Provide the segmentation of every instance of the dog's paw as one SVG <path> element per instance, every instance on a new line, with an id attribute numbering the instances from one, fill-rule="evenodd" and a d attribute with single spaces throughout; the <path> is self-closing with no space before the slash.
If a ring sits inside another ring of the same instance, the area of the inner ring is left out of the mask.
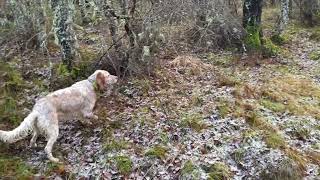
<path id="1" fill-rule="evenodd" d="M 57 158 L 53 157 L 49 157 L 49 160 L 54 163 L 58 163 L 61 164 L 62 162 Z"/>
<path id="2" fill-rule="evenodd" d="M 38 147 L 36 143 L 30 143 L 29 147 L 31 148 L 35 148 Z"/>

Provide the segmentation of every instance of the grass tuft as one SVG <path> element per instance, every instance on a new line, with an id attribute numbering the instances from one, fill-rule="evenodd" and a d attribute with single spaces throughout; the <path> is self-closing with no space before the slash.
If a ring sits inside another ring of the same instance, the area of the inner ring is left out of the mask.
<path id="1" fill-rule="evenodd" d="M 275 149 L 285 148 L 286 147 L 286 143 L 283 137 L 278 133 L 270 133 L 265 136 L 265 141 L 268 147 Z"/>
<path id="2" fill-rule="evenodd" d="M 103 147 L 105 149 L 103 150 L 110 151 L 120 151 L 120 150 L 129 148 L 129 143 L 127 141 L 121 140 L 117 140 L 113 139 L 109 142 L 105 143 Z"/>
<path id="3" fill-rule="evenodd" d="M 133 166 L 133 162 L 131 160 L 128 156 L 118 156 L 114 158 L 116 162 L 116 165 L 121 174 L 127 175 L 128 174 L 132 171 Z"/>
<path id="4" fill-rule="evenodd" d="M 161 159 L 165 159 L 168 149 L 162 146 L 158 145 L 157 145 L 153 147 L 148 150 L 147 151 L 145 154 L 146 156 L 153 157 Z"/>
<path id="5" fill-rule="evenodd" d="M 209 169 L 209 178 L 207 179 L 214 180 L 220 180 L 231 179 L 231 175 L 232 175 L 230 170 L 228 166 L 223 163 L 216 163 L 212 165 L 211 165 Z"/>
<path id="6" fill-rule="evenodd" d="M 188 114 L 184 114 L 183 118 L 182 116 L 181 125 L 183 127 L 187 127 L 193 129 L 198 132 L 199 132 L 203 129 L 207 128 L 206 124 L 203 123 L 203 118 L 201 114 L 197 113 L 186 113 Z"/>
<path id="7" fill-rule="evenodd" d="M 35 170 L 25 164 L 20 158 L 12 157 L 5 157 L 1 156 L 0 159 L 0 174 L 2 178 L 6 179 L 32 179 L 33 176 L 35 172 L 33 171 Z"/>

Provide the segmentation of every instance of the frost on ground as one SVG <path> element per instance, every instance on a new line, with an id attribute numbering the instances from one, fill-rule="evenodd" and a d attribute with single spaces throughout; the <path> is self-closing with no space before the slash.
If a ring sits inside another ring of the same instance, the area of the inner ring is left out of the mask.
<path id="1" fill-rule="evenodd" d="M 161 67 L 150 77 L 128 79 L 119 86 L 113 96 L 100 99 L 96 111 L 100 118 L 94 125 L 83 125 L 77 120 L 60 123 L 60 135 L 53 153 L 65 163 L 58 165 L 47 162 L 43 149 L 45 140 L 40 138 L 37 149 L 24 148 L 26 143 L 15 146 L 10 145 L 6 150 L 17 156 L 21 156 L 31 167 L 35 168 L 38 176 L 73 178 L 136 179 L 286 179 L 319 179 L 320 171 L 320 128 L 319 124 L 320 108 L 319 62 L 309 58 L 309 54 L 319 46 L 297 32 L 283 48 L 283 53 L 277 58 L 259 61 L 258 65 L 250 66 L 250 58 L 237 60 L 230 53 L 208 54 L 198 57 L 190 55 L 177 57 L 173 60 L 165 60 Z M 288 50 L 292 56 L 286 57 Z"/>

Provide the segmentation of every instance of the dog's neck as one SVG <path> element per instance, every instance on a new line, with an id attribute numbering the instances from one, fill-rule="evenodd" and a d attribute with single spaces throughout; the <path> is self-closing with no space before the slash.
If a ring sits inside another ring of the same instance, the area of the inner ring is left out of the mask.
<path id="1" fill-rule="evenodd" d="M 86 79 L 91 83 L 92 87 L 93 87 L 96 94 L 100 93 L 100 91 L 97 84 L 95 79 L 91 78 Z"/>

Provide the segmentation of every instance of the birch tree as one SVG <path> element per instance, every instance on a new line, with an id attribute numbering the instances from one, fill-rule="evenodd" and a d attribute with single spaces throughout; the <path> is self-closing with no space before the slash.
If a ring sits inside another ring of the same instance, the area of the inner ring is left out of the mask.
<path id="1" fill-rule="evenodd" d="M 76 54 L 75 49 L 76 40 L 74 32 L 72 27 L 73 21 L 72 17 L 73 13 L 73 4 L 67 0 L 52 0 L 51 3 L 52 8 L 54 13 L 54 22 L 55 38 L 58 42 L 61 48 L 62 63 L 66 66 L 67 70 L 70 71 L 72 70 L 72 65 Z"/>
<path id="2" fill-rule="evenodd" d="M 281 0 L 281 11 L 279 20 L 277 26 L 276 31 L 276 35 L 281 35 L 283 31 L 284 31 L 288 23 L 289 19 L 289 0 Z"/>

